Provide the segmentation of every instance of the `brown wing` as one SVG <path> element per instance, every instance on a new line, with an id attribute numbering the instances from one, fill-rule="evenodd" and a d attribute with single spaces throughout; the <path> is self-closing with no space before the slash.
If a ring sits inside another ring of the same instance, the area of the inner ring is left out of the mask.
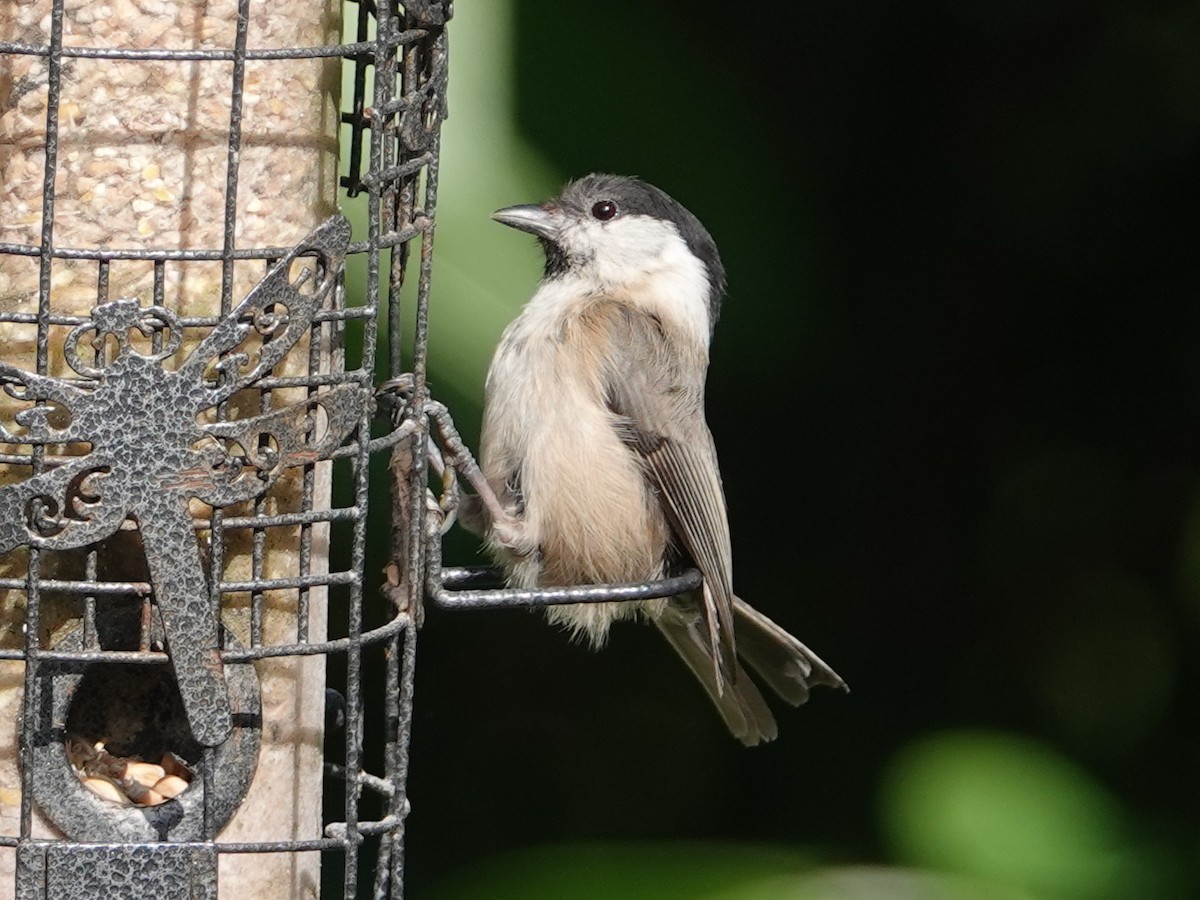
<path id="1" fill-rule="evenodd" d="M 592 324 L 608 340 L 602 374 L 605 397 L 622 437 L 643 462 L 647 477 L 658 493 L 678 543 L 704 576 L 702 612 L 707 629 L 719 691 L 734 681 L 736 670 L 732 609 L 733 605 L 731 545 L 724 498 L 714 444 L 704 418 L 703 395 L 707 358 L 704 348 L 696 347 L 683 354 L 678 351 L 687 345 L 661 320 L 615 301 L 595 304 Z"/>

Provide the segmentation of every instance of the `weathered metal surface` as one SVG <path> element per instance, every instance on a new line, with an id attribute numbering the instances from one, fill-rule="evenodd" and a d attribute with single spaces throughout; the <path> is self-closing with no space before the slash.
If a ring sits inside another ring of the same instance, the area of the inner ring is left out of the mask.
<path id="1" fill-rule="evenodd" d="M 219 746 L 229 735 L 232 724 L 218 644 L 218 622 L 209 600 L 208 581 L 188 505 L 191 497 L 218 507 L 245 501 L 265 492 L 285 468 L 328 457 L 358 424 L 369 395 L 355 384 L 338 385 L 303 402 L 247 418 L 205 422 L 202 416 L 269 374 L 310 327 L 314 316 L 339 282 L 350 234 L 349 222 L 336 215 L 280 260 L 236 308 L 223 318 L 173 370 L 163 364 L 181 351 L 184 331 L 176 314 L 161 306 L 142 307 L 136 299 L 120 299 L 96 306 L 91 320 L 74 328 L 65 341 L 65 358 L 80 378 L 72 381 L 30 373 L 0 361 L 0 383 L 11 397 L 33 404 L 15 414 L 16 430 L 0 425 L 0 441 L 17 444 L 91 444 L 90 452 L 78 457 L 60 457 L 61 464 L 0 490 L 0 553 L 23 544 L 50 551 L 77 548 L 106 538 L 129 519 L 137 523 L 179 688 L 194 737 L 204 746 Z M 311 256 L 316 271 L 293 274 L 293 262 Z M 97 352 L 97 361 L 89 364 L 79 352 L 84 340 Z M 148 350 L 135 345 L 135 333 L 155 339 Z"/>
<path id="2" fill-rule="evenodd" d="M 101 898 L 153 898 L 157 900 L 217 900 L 217 856 L 215 847 L 176 846 L 157 844 L 129 845 L 59 846 L 50 842 L 23 845 L 18 852 L 17 900 L 97 900 Z"/>
<path id="3" fill-rule="evenodd" d="M 192 734 L 174 687 L 161 665 L 96 662 L 90 665 L 72 662 L 44 662 L 39 668 L 40 698 L 35 727 L 24 736 L 29 752 L 24 764 L 32 769 L 33 794 L 40 808 L 65 835 L 76 841 L 102 842 L 117 841 L 152 842 L 209 840 L 230 820 L 249 788 L 258 760 L 262 722 L 258 680 L 252 663 L 226 664 L 224 674 L 229 691 L 234 728 L 230 738 L 212 751 L 212 785 L 197 777 L 180 796 L 161 805 L 119 807 L 94 793 L 80 781 L 69 759 L 64 735 L 89 744 L 99 739 L 124 754 L 154 761 L 170 751 L 198 770 L 204 751 Z M 120 650 L 138 646 L 140 626 L 136 612 L 127 605 L 97 615 L 97 636 L 102 649 Z M 59 650 L 83 650 L 82 628 L 62 639 Z M 153 622 L 149 636 L 152 643 L 162 641 L 163 630 L 159 621 Z M 237 643 L 223 627 L 220 631 L 222 648 L 238 648 Z"/>

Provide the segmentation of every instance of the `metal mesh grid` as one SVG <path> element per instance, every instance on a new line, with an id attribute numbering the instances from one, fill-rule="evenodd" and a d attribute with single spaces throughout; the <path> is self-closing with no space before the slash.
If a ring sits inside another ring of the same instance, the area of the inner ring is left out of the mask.
<path id="1" fill-rule="evenodd" d="M 367 194 L 367 233 L 345 247 L 348 257 L 366 261 L 365 295 L 347 299 L 341 282 L 324 299 L 307 329 L 308 369 L 303 375 L 267 375 L 252 384 L 263 414 L 279 407 L 272 396 L 301 389 L 310 399 L 348 385 L 361 396 L 353 441 L 330 454 L 335 480 L 349 484 L 349 499 L 323 510 L 314 503 L 318 461 L 300 465 L 300 496 L 295 508 L 280 512 L 268 492 L 228 511 L 218 506 L 191 524 L 205 539 L 208 609 L 215 614 L 239 597 L 249 609 L 249 646 L 226 643 L 220 653 L 227 671 L 254 660 L 321 655 L 329 659 L 328 676 L 346 698 L 341 746 L 326 746 L 327 782 L 341 798 L 340 808 L 327 807 L 325 832 L 301 840 L 210 843 L 224 817 L 219 804 L 220 748 L 201 747 L 193 761 L 204 788 L 199 835 L 169 846 L 200 860 L 197 896 L 216 896 L 216 855 L 323 851 L 326 859 L 326 893 L 340 869 L 342 896 L 359 896 L 402 896 L 402 836 L 415 640 L 408 609 L 419 609 L 419 583 L 403 587 L 408 603 L 381 611 L 364 601 L 370 454 L 396 444 L 412 447 L 411 485 L 423 484 L 423 409 L 414 403 L 386 435 L 372 439 L 371 394 L 377 354 L 377 319 L 387 310 L 386 369 L 392 375 L 408 370 L 423 388 L 425 335 L 437 177 L 438 134 L 445 109 L 447 3 L 429 0 L 402 5 L 359 0 L 355 42 L 342 45 L 262 50 L 247 45 L 250 0 L 239 0 L 235 42 L 231 49 L 173 50 L 68 46 L 63 41 L 64 0 L 51 0 L 47 43 L 0 42 L 0 54 L 44 57 L 48 95 L 40 241 L 0 243 L 0 257 L 30 257 L 38 267 L 37 312 L 0 312 L 0 325 L 27 326 L 34 335 L 34 358 L 3 361 L 46 377 L 52 343 L 90 319 L 55 310 L 53 277 L 56 261 L 75 260 L 94 275 L 94 309 L 109 303 L 113 270 L 130 262 L 153 266 L 153 293 L 140 303 L 171 310 L 170 269 L 220 264 L 219 312 L 210 316 L 179 315 L 173 324 L 200 340 L 238 307 L 234 268 L 261 259 L 264 273 L 289 252 L 287 247 L 241 247 L 235 239 L 247 62 L 342 56 L 354 70 L 354 91 L 342 104 L 351 148 L 340 183 L 349 196 Z M 224 236 L 221 247 L 194 249 L 91 249 L 60 245 L 54 229 L 61 84 L 65 66 L 78 59 L 230 62 Z M 0 586 L 25 605 L 24 633 L 20 645 L 0 648 L 0 659 L 24 662 L 20 829 L 16 835 L 0 835 L 0 848 L 16 848 L 39 865 L 52 843 L 47 886 L 21 896 L 84 896 L 86 878 L 72 885 L 64 874 L 98 846 L 82 840 L 39 841 L 32 831 L 38 737 L 48 675 L 121 665 L 161 671 L 167 661 L 151 598 L 155 585 L 146 572 L 113 571 L 103 550 L 93 545 L 75 554 L 31 547 L 9 555 L 25 571 L 0 577 Z M 69 459 L 44 440 L 23 447 L 0 446 L 0 462 L 34 480 Z M 399 293 L 409 273 L 409 243 L 419 239 L 416 330 L 411 357 L 402 358 Z M 292 591 L 297 611 L 294 641 L 270 641 L 263 636 L 264 597 L 278 591 Z M 292 529 L 300 541 L 293 572 L 289 577 L 264 577 L 264 544 L 271 529 Z M 142 869 L 137 897 L 159 886 L 162 897 L 179 896 L 178 872 L 149 852 L 120 862 Z M 78 647 L 52 643 L 42 616 L 49 598 L 79 609 Z M 140 625 L 132 647 L 102 650 L 105 610 L 116 604 L 130 608 Z M 309 603 L 314 590 L 328 590 L 331 639 L 309 639 Z M 367 664 L 384 668 L 383 715 L 364 716 L 364 669 Z M 250 544 L 252 575 L 247 579 L 224 578 L 226 547 L 236 541 Z M 314 537 L 327 528 L 332 546 L 350 546 L 323 571 L 313 570 Z M 382 774 L 364 772 L 364 741 L 372 728 L 382 729 Z M 407 534 L 423 535 L 423 486 L 399 514 Z M 402 541 L 406 572 L 421 571 L 423 540 Z M 149 338 L 149 354 L 163 351 L 163 330 Z M 360 343 L 361 356 L 347 368 L 345 348 Z M 214 421 L 223 421 L 229 407 L 220 404 Z"/>

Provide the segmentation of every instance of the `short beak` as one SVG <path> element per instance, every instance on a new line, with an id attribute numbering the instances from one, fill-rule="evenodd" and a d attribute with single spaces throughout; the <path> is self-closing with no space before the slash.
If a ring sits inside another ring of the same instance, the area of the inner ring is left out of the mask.
<path id="1" fill-rule="evenodd" d="M 554 241 L 558 235 L 560 227 L 560 218 L 557 212 L 540 205 L 518 205 L 501 209 L 492 213 L 492 218 L 501 223 L 544 239 Z"/>

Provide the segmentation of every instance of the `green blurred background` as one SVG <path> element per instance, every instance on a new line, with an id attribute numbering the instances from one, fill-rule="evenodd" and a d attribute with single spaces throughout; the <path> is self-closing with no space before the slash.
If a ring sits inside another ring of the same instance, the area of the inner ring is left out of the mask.
<path id="1" fill-rule="evenodd" d="M 1200 732 L 1196 720 L 1200 615 L 1200 248 L 1197 212 L 1200 135 L 1200 10 L 1195 2 L 795 2 L 479 0 L 459 3 L 451 27 L 450 115 L 444 142 L 431 322 L 432 386 L 474 446 L 484 370 L 500 331 L 532 291 L 542 263 L 535 241 L 488 221 L 493 208 L 550 197 L 566 178 L 597 170 L 639 175 L 669 191 L 707 223 L 728 265 L 730 294 L 713 346 L 707 404 L 728 491 L 738 591 L 812 646 L 851 683 L 850 696 L 821 691 L 801 710 L 780 709 L 777 742 L 747 751 L 728 737 L 698 686 L 650 628 L 617 627 L 605 652 L 593 655 L 527 612 L 429 613 L 420 645 L 406 853 L 409 893 L 416 900 L 495 898 L 1010 898 L 1099 900 L 1200 897 Z M 447 548 L 448 563 L 481 562 L 474 542 L 457 535 Z"/>

